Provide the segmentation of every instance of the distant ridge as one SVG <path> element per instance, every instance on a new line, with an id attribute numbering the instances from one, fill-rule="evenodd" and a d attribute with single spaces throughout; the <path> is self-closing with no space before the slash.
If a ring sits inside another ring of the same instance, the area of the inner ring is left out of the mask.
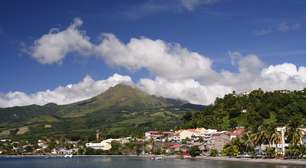
<path id="1" fill-rule="evenodd" d="M 28 126 L 30 131 L 27 134 L 18 136 L 43 136 L 47 135 L 58 136 L 86 136 L 93 135 L 96 129 L 104 130 L 104 133 L 109 136 L 119 136 L 133 134 L 142 134 L 143 131 L 153 129 L 171 129 L 181 124 L 181 118 L 184 113 L 188 111 L 196 112 L 201 110 L 202 106 L 189 104 L 184 101 L 154 96 L 144 92 L 138 88 L 131 85 L 123 84 L 119 84 L 110 88 L 104 92 L 90 99 L 66 105 L 57 105 L 53 103 L 49 103 L 43 106 L 35 105 L 6 108 L 0 108 L 0 119 L 0 136 L 14 136 L 14 132 L 10 131 L 10 135 L 3 135 L 1 132 L 8 132 L 7 130 L 17 129 L 24 126 Z M 48 128 L 44 127 L 48 124 Z"/>

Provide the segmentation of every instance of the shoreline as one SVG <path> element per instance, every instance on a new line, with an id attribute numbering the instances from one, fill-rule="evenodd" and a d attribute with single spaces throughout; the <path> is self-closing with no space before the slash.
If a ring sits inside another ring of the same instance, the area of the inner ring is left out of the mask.
<path id="1" fill-rule="evenodd" d="M 290 159 L 292 160 L 286 159 L 262 159 L 244 158 L 240 158 L 220 157 L 216 157 L 198 156 L 198 157 L 186 159 L 187 160 L 198 160 L 219 161 L 239 162 L 258 163 L 278 164 L 287 165 L 306 165 L 306 160 L 296 160 Z M 164 159 L 183 159 L 178 155 L 73 155 L 73 158 L 80 157 L 133 157 L 144 158 L 161 157 Z M 64 155 L 0 155 L 0 158 L 46 158 L 44 159 L 53 158 L 65 158 Z"/>

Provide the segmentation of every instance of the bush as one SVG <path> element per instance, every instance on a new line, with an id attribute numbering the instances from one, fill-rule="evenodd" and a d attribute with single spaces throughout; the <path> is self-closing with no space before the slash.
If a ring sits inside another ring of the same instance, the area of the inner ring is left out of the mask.
<path id="1" fill-rule="evenodd" d="M 209 156 L 210 155 L 211 157 L 215 157 L 218 156 L 218 151 L 215 149 L 211 149 L 210 152 Z"/>
<path id="2" fill-rule="evenodd" d="M 111 153 L 109 154 L 116 155 L 121 155 L 122 154 L 121 151 L 122 146 L 121 143 L 120 143 L 116 141 L 112 141 L 111 144 L 111 148 L 109 152 Z"/>
<path id="3" fill-rule="evenodd" d="M 298 159 L 302 158 L 305 153 L 306 155 L 306 148 L 304 146 L 300 145 L 290 145 L 288 149 L 286 151 L 285 155 L 287 158 L 294 159 Z"/>
<path id="4" fill-rule="evenodd" d="M 95 155 L 96 153 L 96 151 L 94 149 L 90 148 L 86 148 L 85 151 L 85 155 Z"/>
<path id="5" fill-rule="evenodd" d="M 222 155 L 225 156 L 229 156 L 234 157 L 239 155 L 240 154 L 239 149 L 240 148 L 236 145 L 227 145 L 223 148 L 222 153 Z"/>
<path id="6" fill-rule="evenodd" d="M 266 148 L 265 152 L 265 156 L 268 158 L 275 158 L 276 155 L 275 148 L 271 147 L 267 147 L 269 148 Z"/>
<path id="7" fill-rule="evenodd" d="M 193 146 L 189 149 L 189 153 L 191 157 L 195 157 L 200 155 L 201 153 L 201 152 L 198 146 Z"/>
<path id="8" fill-rule="evenodd" d="M 190 140 L 187 138 L 186 138 L 182 140 L 181 143 L 182 144 L 188 144 L 186 143 Z"/>

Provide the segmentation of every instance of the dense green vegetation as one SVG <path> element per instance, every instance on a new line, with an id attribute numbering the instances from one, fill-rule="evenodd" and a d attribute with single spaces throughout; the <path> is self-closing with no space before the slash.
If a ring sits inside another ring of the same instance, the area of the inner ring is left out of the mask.
<path id="1" fill-rule="evenodd" d="M 200 155 L 201 153 L 201 152 L 198 146 L 194 146 L 190 147 L 190 149 L 188 151 L 191 157 L 195 157 Z"/>
<path id="2" fill-rule="evenodd" d="M 4 108 L 0 108 L 0 137 L 20 138 L 27 139 L 42 137 L 65 137 L 71 139 L 95 140 L 96 130 L 100 130 L 103 138 L 110 137 L 135 136 L 143 136 L 143 132 L 150 130 L 168 130 L 182 124 L 181 119 L 182 115 L 188 111 L 192 112 L 199 111 L 199 106 L 194 106 L 178 100 L 168 99 L 149 95 L 134 87 L 126 85 L 118 85 L 111 88 L 105 92 L 93 98 L 83 101 L 67 105 L 57 105 L 51 103 L 43 106 L 33 105 L 20 107 Z"/>
<path id="3" fill-rule="evenodd" d="M 223 130 L 228 130 L 239 126 L 243 126 L 255 132 L 263 125 L 287 125 L 291 121 L 296 121 L 298 118 L 301 126 L 306 124 L 306 88 L 302 91 L 283 91 L 265 92 L 259 89 L 247 94 L 237 94 L 233 93 L 227 95 L 223 98 L 218 98 L 213 105 L 208 106 L 201 113 L 186 113 L 183 118 L 184 122 L 183 127 L 187 128 L 194 127 L 198 127 L 213 128 Z"/>
<path id="4" fill-rule="evenodd" d="M 182 128 L 191 128 L 202 127 L 223 130 L 231 130 L 237 127 L 246 127 L 247 133 L 242 137 L 234 139 L 228 144 L 224 148 L 221 153 L 223 156 L 235 156 L 247 154 L 254 157 L 259 151 L 254 150 L 263 144 L 267 146 L 265 150 L 261 152 L 266 158 L 283 157 L 281 151 L 277 150 L 273 144 L 281 143 L 281 137 L 280 132 L 276 131 L 277 126 L 285 126 L 286 129 L 285 138 L 290 145 L 286 150 L 285 157 L 290 158 L 300 158 L 306 154 L 306 148 L 301 142 L 303 135 L 299 127 L 306 126 L 306 89 L 299 91 L 283 91 L 265 92 L 260 89 L 252 91 L 248 94 L 229 94 L 222 98 L 217 99 L 214 104 L 207 107 L 200 113 L 196 113 L 188 112 L 184 114 L 182 118 L 183 122 Z M 211 155 L 216 155 L 213 151 Z"/>
<path id="5" fill-rule="evenodd" d="M 303 137 L 302 131 L 299 127 L 300 120 L 296 119 L 295 121 L 290 121 L 286 126 L 286 132 L 284 136 L 284 141 L 285 139 L 290 146 L 285 148 L 285 152 L 284 154 L 281 148 L 276 148 L 275 144 L 282 144 L 282 138 L 281 133 L 277 131 L 273 125 L 264 125 L 259 127 L 258 131 L 254 132 L 255 131 L 249 131 L 245 133 L 242 137 L 234 138 L 229 144 L 225 145 L 223 149 L 221 154 L 225 156 L 234 156 L 243 155 L 247 154 L 250 157 L 255 157 L 262 156 L 266 158 L 282 158 L 284 157 L 294 159 L 302 158 L 306 153 L 306 147 L 302 141 L 304 136 Z M 262 150 L 261 148 L 263 144 L 266 147 Z M 297 124 L 291 124 L 296 122 Z"/>

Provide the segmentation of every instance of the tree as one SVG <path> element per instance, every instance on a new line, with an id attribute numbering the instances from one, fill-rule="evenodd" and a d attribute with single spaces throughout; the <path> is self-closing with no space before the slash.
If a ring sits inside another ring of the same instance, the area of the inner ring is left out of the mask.
<path id="1" fill-rule="evenodd" d="M 265 152 L 265 156 L 268 158 L 275 158 L 276 155 L 275 148 L 271 147 L 267 147 L 269 148 L 266 148 Z"/>
<path id="2" fill-rule="evenodd" d="M 292 145 L 295 146 L 299 145 L 301 142 L 301 141 L 303 134 L 301 130 L 298 128 L 301 126 L 302 120 L 301 122 L 301 117 L 299 116 L 295 116 L 291 118 L 287 127 L 286 133 L 287 137 L 287 138 Z"/>
<path id="3" fill-rule="evenodd" d="M 303 156 L 304 155 L 306 154 L 306 150 L 305 146 L 301 145 L 290 145 L 286 151 L 285 155 L 287 158 L 294 159 L 301 159 Z"/>
<path id="4" fill-rule="evenodd" d="M 273 132 L 272 132 L 269 138 L 271 139 L 269 141 L 271 142 L 269 143 L 276 144 L 280 143 L 282 139 L 281 134 L 280 132 L 275 131 Z"/>
<path id="5" fill-rule="evenodd" d="M 259 132 L 255 133 L 254 137 L 253 135 L 255 145 L 268 144 L 270 148 L 273 144 L 275 144 L 281 141 L 281 135 L 280 133 L 276 131 L 276 127 L 274 125 L 268 124 L 266 124 L 259 127 Z"/>
<path id="6" fill-rule="evenodd" d="M 95 155 L 96 153 L 96 151 L 94 149 L 90 148 L 86 148 L 85 151 L 85 155 Z"/>
<path id="7" fill-rule="evenodd" d="M 254 151 L 254 147 L 253 134 L 252 135 L 249 131 L 248 133 L 244 134 L 241 139 L 242 144 L 243 148 L 244 151 L 247 152 L 252 152 Z"/>
<path id="8" fill-rule="evenodd" d="M 211 149 L 209 154 L 211 157 L 215 157 L 218 156 L 218 151 L 215 149 Z"/>
<path id="9" fill-rule="evenodd" d="M 222 151 L 222 155 L 225 156 L 229 156 L 233 157 L 234 156 L 238 156 L 240 154 L 239 149 L 239 147 L 237 145 L 229 144 L 225 146 Z"/>
<path id="10" fill-rule="evenodd" d="M 144 148 L 144 145 L 141 143 L 137 143 L 136 146 L 136 154 L 139 155 L 143 152 Z"/>
<path id="11" fill-rule="evenodd" d="M 266 132 L 264 131 L 261 131 L 254 133 L 253 138 L 253 143 L 258 146 L 259 145 L 264 144 L 266 141 Z"/>
<path id="12" fill-rule="evenodd" d="M 29 145 L 28 145 L 24 148 L 25 152 L 32 152 L 34 150 L 33 146 Z"/>
<path id="13" fill-rule="evenodd" d="M 184 123 L 185 123 L 192 120 L 192 113 L 191 112 L 187 112 L 183 115 L 182 119 Z"/>
<path id="14" fill-rule="evenodd" d="M 181 144 L 187 144 L 187 143 L 189 140 L 188 136 L 187 138 L 186 138 L 181 141 Z"/>
<path id="15" fill-rule="evenodd" d="M 198 146 L 192 146 L 189 150 L 189 152 L 190 156 L 195 157 L 200 155 L 201 153 L 201 152 Z"/>
<path id="16" fill-rule="evenodd" d="M 122 154 L 121 151 L 122 146 L 121 143 L 120 143 L 116 141 L 112 141 L 111 143 L 111 147 L 110 152 L 111 154 L 120 155 Z"/>
<path id="17" fill-rule="evenodd" d="M 55 148 L 56 148 L 56 142 L 54 140 L 50 140 L 52 141 L 48 142 L 48 148 L 51 150 Z"/>

